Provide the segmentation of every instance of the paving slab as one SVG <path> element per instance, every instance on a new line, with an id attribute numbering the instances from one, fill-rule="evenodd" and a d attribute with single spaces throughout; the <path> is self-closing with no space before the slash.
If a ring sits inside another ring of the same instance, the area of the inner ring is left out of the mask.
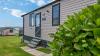
<path id="1" fill-rule="evenodd" d="M 35 56 L 52 56 L 52 54 L 47 54 L 45 53 L 32 48 L 25 46 L 26 47 L 22 47 L 20 48 L 24 50 L 24 51 L 29 53 Z"/>

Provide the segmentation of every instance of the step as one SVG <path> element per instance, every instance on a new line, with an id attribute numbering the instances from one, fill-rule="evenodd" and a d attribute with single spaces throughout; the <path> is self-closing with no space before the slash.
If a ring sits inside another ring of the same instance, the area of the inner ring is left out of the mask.
<path id="1" fill-rule="evenodd" d="M 24 39 L 24 43 L 29 43 L 29 41 L 25 40 Z"/>
<path id="2" fill-rule="evenodd" d="M 37 48 L 36 47 L 39 43 L 41 40 L 41 38 L 37 37 L 33 37 L 33 39 L 29 42 L 28 46 L 33 48 Z"/>
<path id="3" fill-rule="evenodd" d="M 31 41 L 30 44 L 37 45 L 38 43 L 39 42 L 35 42 Z"/>
<path id="4" fill-rule="evenodd" d="M 42 40 L 36 39 L 32 39 L 33 42 L 38 42 Z"/>
<path id="5" fill-rule="evenodd" d="M 36 39 L 41 40 L 41 38 L 39 37 L 33 37 L 33 39 Z"/>
<path id="6" fill-rule="evenodd" d="M 32 48 L 36 48 L 36 45 L 28 44 L 28 46 Z"/>
<path id="7" fill-rule="evenodd" d="M 37 46 L 40 41 L 40 40 L 35 39 L 30 42 L 31 45 L 30 46 L 34 48 Z"/>

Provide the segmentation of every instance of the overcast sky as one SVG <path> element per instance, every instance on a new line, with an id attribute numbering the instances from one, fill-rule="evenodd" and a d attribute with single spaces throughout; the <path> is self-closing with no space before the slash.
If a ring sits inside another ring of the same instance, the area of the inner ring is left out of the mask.
<path id="1" fill-rule="evenodd" d="M 26 13 L 33 10 L 46 4 L 51 2 L 52 1 L 54 0 L 0 0 L 0 27 L 5 27 L 14 26 L 12 27 L 21 26 L 22 28 L 23 23 L 22 25 L 22 20 L 21 15 L 25 14 Z"/>

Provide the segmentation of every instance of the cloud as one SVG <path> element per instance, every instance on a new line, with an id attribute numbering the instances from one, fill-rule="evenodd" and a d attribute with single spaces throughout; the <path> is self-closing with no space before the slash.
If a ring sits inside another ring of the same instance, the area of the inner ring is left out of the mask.
<path id="1" fill-rule="evenodd" d="M 26 0 L 31 2 L 33 3 L 36 3 L 38 1 L 36 0 Z"/>
<path id="2" fill-rule="evenodd" d="M 10 10 L 6 7 L 4 7 L 3 10 Z"/>
<path id="3" fill-rule="evenodd" d="M 26 0 L 32 3 L 34 3 L 39 6 L 42 6 L 53 1 L 56 1 L 54 0 Z"/>
<path id="4" fill-rule="evenodd" d="M 21 17 L 21 15 L 26 14 L 20 10 L 16 9 L 11 9 L 11 15 L 18 17 Z"/>
<path id="5" fill-rule="evenodd" d="M 36 5 L 41 6 L 45 5 L 47 3 L 43 0 L 26 0 L 32 3 L 36 3 Z"/>
<path id="6" fill-rule="evenodd" d="M 45 1 L 41 0 L 39 1 L 38 1 L 37 5 L 40 6 L 45 5 L 47 3 Z"/>
<path id="7" fill-rule="evenodd" d="M 54 0 L 48 0 L 48 4 L 49 3 L 53 1 L 56 1 Z"/>
<path id="8" fill-rule="evenodd" d="M 18 17 L 22 17 L 20 16 L 26 13 L 21 11 L 22 10 L 14 9 L 10 9 L 6 7 L 2 9 L 5 10 L 11 14 L 13 16 Z"/>

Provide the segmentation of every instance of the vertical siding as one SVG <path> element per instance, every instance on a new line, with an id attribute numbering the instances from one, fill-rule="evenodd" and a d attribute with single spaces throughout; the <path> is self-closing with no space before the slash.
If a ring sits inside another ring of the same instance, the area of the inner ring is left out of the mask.
<path id="1" fill-rule="evenodd" d="M 60 12 L 61 10 L 60 15 L 60 24 L 63 24 L 66 19 L 67 19 L 67 15 L 70 15 L 74 13 L 72 12 L 76 12 L 79 11 L 83 8 L 89 5 L 96 3 L 96 0 L 62 0 L 59 2 L 56 3 L 60 3 Z M 46 7 L 41 9 L 34 12 L 34 14 L 41 12 L 41 38 L 45 40 L 51 41 L 53 39 L 51 38 L 50 38 L 48 34 L 53 33 L 55 33 L 57 29 L 58 26 L 52 26 L 52 5 L 50 5 Z M 24 26 L 25 24 L 24 29 L 24 34 L 28 36 L 35 37 L 35 27 L 29 27 L 29 15 L 25 15 L 27 16 L 24 16 L 24 23 L 25 21 Z M 45 16 L 46 20 L 42 20 L 43 17 L 44 19 L 44 15 L 43 15 L 45 12 Z M 49 13 L 47 11 L 48 9 Z"/>

